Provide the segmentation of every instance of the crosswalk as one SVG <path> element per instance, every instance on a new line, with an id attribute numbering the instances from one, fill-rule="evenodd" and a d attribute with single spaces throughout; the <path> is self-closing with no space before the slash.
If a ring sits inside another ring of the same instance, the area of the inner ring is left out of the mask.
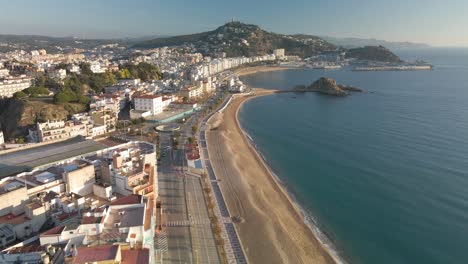
<path id="1" fill-rule="evenodd" d="M 208 219 L 197 219 L 193 220 L 183 220 L 169 221 L 163 224 L 163 226 L 170 227 L 185 227 L 197 225 L 204 225 L 211 224 L 210 220 Z"/>
<path id="2" fill-rule="evenodd" d="M 156 249 L 161 252 L 168 251 L 168 244 L 167 233 L 165 230 L 161 230 L 161 232 L 160 233 L 156 235 Z"/>

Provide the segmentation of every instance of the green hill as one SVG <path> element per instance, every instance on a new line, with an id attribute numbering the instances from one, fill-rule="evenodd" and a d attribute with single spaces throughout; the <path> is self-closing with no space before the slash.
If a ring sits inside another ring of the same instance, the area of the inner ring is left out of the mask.
<path id="1" fill-rule="evenodd" d="M 239 22 L 230 22 L 212 31 L 204 32 L 195 34 L 178 36 L 165 38 L 159 38 L 141 42 L 134 45 L 133 48 L 154 48 L 166 46 L 176 46 L 185 44 L 194 46 L 200 52 L 206 55 L 215 54 L 221 52 L 226 52 L 227 56 L 231 57 L 238 56 L 250 56 L 261 55 L 272 52 L 275 49 L 284 48 L 287 55 L 297 55 L 301 57 L 306 57 L 325 52 L 337 50 L 335 46 L 316 36 L 304 35 L 285 35 L 265 31 L 258 26 Z"/>
<path id="2" fill-rule="evenodd" d="M 382 46 L 366 46 L 364 47 L 348 49 L 346 53 L 346 58 L 354 58 L 360 60 L 364 60 L 384 62 L 391 63 L 401 63 L 402 61 L 400 58 L 388 49 Z"/>

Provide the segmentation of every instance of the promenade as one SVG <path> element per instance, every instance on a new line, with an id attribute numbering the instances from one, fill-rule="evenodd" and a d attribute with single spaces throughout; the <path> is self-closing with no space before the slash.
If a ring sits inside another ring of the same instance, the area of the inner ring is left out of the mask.
<path id="1" fill-rule="evenodd" d="M 244 252 L 232 220 L 231 216 L 227 207 L 216 176 L 212 167 L 206 143 L 206 137 L 207 121 L 218 111 L 225 108 L 230 101 L 232 96 L 230 94 L 218 108 L 217 111 L 213 112 L 203 119 L 201 123 L 198 136 L 201 149 L 200 153 L 203 166 L 208 175 L 211 183 L 211 187 L 215 202 L 216 202 L 215 213 L 221 222 L 220 224 L 222 233 L 222 237 L 224 241 L 224 246 L 228 263 L 247 263 L 247 259 Z"/>

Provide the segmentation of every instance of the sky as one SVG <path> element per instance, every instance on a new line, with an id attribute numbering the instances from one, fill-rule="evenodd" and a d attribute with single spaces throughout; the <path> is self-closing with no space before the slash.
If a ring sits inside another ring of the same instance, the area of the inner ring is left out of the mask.
<path id="1" fill-rule="evenodd" d="M 377 38 L 392 41 L 406 41 L 426 43 L 436 46 L 468 46 L 468 0 L 306 0 L 229 0 L 86 0 L 0 0 L 0 34 L 28 34 L 58 36 L 72 36 L 88 38 L 105 38 L 136 37 L 160 35 L 175 35 L 200 32 L 214 29 L 232 19 L 247 23 L 256 24 L 269 31 L 288 34 L 293 33 L 301 33 L 339 37 Z"/>

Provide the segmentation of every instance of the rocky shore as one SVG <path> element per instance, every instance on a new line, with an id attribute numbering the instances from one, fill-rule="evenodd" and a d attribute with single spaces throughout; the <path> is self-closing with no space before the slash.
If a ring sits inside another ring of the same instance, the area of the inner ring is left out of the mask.
<path id="1" fill-rule="evenodd" d="M 342 97 L 350 94 L 347 92 L 363 92 L 363 90 L 359 88 L 354 86 L 344 85 L 340 85 L 336 83 L 336 80 L 330 78 L 322 77 L 307 87 L 303 85 L 296 86 L 295 91 L 300 92 L 317 92 L 323 94 L 334 96 L 338 96 Z"/>

